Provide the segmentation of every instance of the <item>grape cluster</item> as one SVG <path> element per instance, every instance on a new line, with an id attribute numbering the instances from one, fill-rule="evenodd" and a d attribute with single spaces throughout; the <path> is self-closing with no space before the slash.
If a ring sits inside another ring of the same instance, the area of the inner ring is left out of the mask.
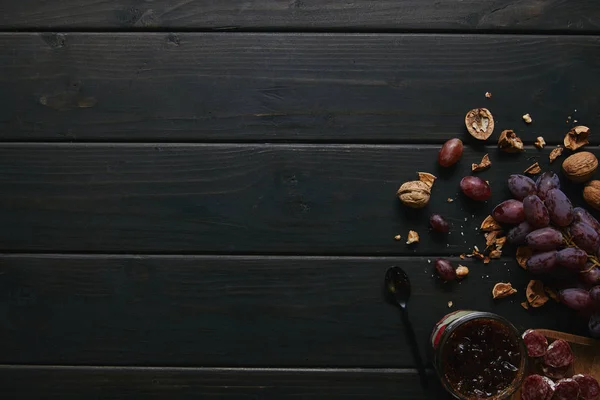
<path id="1" fill-rule="evenodd" d="M 554 172 L 545 172 L 535 181 L 523 175 L 511 175 L 508 181 L 508 187 L 514 198 L 503 202 L 494 208 L 492 215 L 496 221 L 505 224 L 514 225 L 507 235 L 507 240 L 514 245 L 527 245 L 534 253 L 526 262 L 528 271 L 533 274 L 549 274 L 561 269 L 575 273 L 581 282 L 581 286 L 562 290 L 559 295 L 561 302 L 572 309 L 590 314 L 589 326 L 590 334 L 595 337 L 600 337 L 600 264 L 598 260 L 600 256 L 600 223 L 585 209 L 573 206 L 569 199 L 561 190 L 559 177 Z"/>

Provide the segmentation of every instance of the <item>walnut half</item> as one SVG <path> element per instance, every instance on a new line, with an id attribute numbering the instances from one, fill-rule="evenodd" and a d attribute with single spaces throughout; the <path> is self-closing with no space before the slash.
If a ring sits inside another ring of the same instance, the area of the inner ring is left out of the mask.
<path id="1" fill-rule="evenodd" d="M 524 148 L 522 140 L 518 138 L 515 132 L 511 130 L 504 130 L 501 134 L 498 143 L 498 147 L 503 151 L 510 153 L 522 152 Z"/>

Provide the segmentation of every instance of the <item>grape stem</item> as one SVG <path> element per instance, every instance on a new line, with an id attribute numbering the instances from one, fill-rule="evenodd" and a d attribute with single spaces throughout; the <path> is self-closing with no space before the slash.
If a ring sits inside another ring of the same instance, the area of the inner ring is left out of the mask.
<path id="1" fill-rule="evenodd" d="M 561 229 L 563 236 L 563 238 L 568 247 L 578 247 L 573 241 L 571 236 L 567 229 Z M 584 273 L 588 272 L 597 267 L 600 267 L 600 261 L 597 256 L 588 254 L 587 257 L 588 257 L 588 261 L 591 261 L 593 265 L 588 269 L 581 272 Z"/>

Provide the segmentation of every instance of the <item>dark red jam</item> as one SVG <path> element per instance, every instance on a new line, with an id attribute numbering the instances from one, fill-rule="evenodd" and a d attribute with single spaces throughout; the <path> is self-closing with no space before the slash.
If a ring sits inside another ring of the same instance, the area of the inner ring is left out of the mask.
<path id="1" fill-rule="evenodd" d="M 467 398 L 479 399 L 492 397 L 502 392 L 508 388 L 517 376 L 521 360 L 521 352 L 518 339 L 509 327 L 495 320 L 489 319 L 475 319 L 464 323 L 457 327 L 448 338 L 444 347 L 442 356 L 443 373 L 446 379 L 455 392 Z"/>

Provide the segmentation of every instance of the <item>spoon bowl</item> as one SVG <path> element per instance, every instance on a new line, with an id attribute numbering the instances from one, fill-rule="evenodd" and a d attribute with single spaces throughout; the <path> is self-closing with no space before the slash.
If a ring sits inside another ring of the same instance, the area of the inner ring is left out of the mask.
<path id="1" fill-rule="evenodd" d="M 395 266 L 388 269 L 385 276 L 385 296 L 387 302 L 405 309 L 411 294 L 411 287 L 409 278 L 405 271 L 399 267 Z"/>

